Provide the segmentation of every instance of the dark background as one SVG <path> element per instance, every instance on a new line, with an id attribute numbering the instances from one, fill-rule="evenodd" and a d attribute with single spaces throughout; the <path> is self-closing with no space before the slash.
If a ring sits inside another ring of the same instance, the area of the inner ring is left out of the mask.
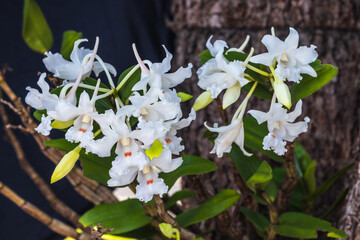
<path id="1" fill-rule="evenodd" d="M 115 1 L 83 0 L 73 1 L 69 0 L 55 1 L 37 0 L 53 33 L 54 41 L 51 51 L 57 53 L 60 49 L 63 32 L 67 30 L 75 30 L 83 33 L 83 37 L 89 39 L 82 46 L 92 49 L 96 35 L 101 39 L 98 53 L 104 61 L 112 64 L 118 72 L 118 76 L 127 68 L 137 62 L 132 52 L 131 44 L 135 42 L 142 58 L 155 62 L 163 59 L 164 53 L 161 44 L 165 44 L 172 52 L 172 34 L 166 29 L 164 18 L 168 17 L 170 1 L 158 0 Z M 25 86 L 37 87 L 37 73 L 46 71 L 42 62 L 43 56 L 29 49 L 21 37 L 23 0 L 9 1 L 1 0 L 0 11 L 1 36 L 0 41 L 0 64 L 8 63 L 13 71 L 7 73 L 6 79 L 17 95 L 24 99 L 27 93 Z M 0 130 L 0 181 L 7 185 L 23 198 L 31 202 L 53 217 L 64 220 L 52 210 L 47 202 L 28 177 L 20 168 L 12 147 L 4 138 L 4 131 L 1 125 Z M 63 239 L 23 212 L 7 199 L 0 194 L 0 240 L 30 240 Z M 31 136 L 18 133 L 27 157 L 35 169 L 44 179 L 49 181 L 55 166 L 46 158 L 41 153 Z M 57 196 L 80 214 L 92 206 L 85 200 L 74 191 L 69 183 L 64 179 L 51 186 Z M 13 119 L 16 122 L 16 116 L 12 115 Z"/>

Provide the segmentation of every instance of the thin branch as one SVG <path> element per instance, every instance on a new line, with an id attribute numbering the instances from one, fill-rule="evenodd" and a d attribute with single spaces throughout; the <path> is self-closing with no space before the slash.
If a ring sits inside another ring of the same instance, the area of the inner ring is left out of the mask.
<path id="1" fill-rule="evenodd" d="M 261 195 L 262 197 L 265 201 L 267 205 L 269 212 L 270 221 L 270 225 L 267 232 L 266 240 L 272 240 L 276 239 L 276 233 L 273 227 L 273 226 L 278 224 L 278 210 L 276 206 L 270 199 L 265 192 L 261 192 Z"/>
<path id="2" fill-rule="evenodd" d="M 6 123 L 5 128 L 10 129 L 19 130 L 25 133 L 29 133 L 29 129 L 28 129 L 21 125 L 17 125 L 7 124 Z"/>
<path id="3" fill-rule="evenodd" d="M 14 105 L 7 101 L 3 99 L 0 99 L 0 102 L 4 104 L 5 105 L 6 105 L 14 112 L 18 114 L 20 114 L 20 112 Z"/>
<path id="4" fill-rule="evenodd" d="M 294 156 L 294 143 L 292 142 L 288 142 L 286 146 L 287 151 L 285 155 L 285 158 L 284 167 L 286 171 L 286 176 L 283 182 L 278 191 L 277 196 L 277 206 L 279 214 L 283 213 L 289 206 L 290 204 L 290 198 L 292 191 L 296 185 L 297 183 L 298 177 Z"/>
<path id="5" fill-rule="evenodd" d="M 8 137 L 10 143 L 13 147 L 17 157 L 19 161 L 20 166 L 31 179 L 43 195 L 49 202 L 51 207 L 62 216 L 68 220 L 73 224 L 78 227 L 83 228 L 79 221 L 78 221 L 80 216 L 73 210 L 56 197 L 56 196 L 50 187 L 42 177 L 36 172 L 27 159 L 20 142 L 16 136 L 11 129 L 6 127 L 5 132 Z M 7 126 L 9 125 L 9 119 L 4 107 L 1 103 L 0 105 L 0 114 L 3 124 Z"/>
<path id="6" fill-rule="evenodd" d="M 217 98 L 216 99 L 217 105 L 220 113 L 223 124 L 224 125 L 226 125 L 228 122 L 228 118 L 225 110 L 223 109 L 222 104 L 222 103 L 219 97 Z"/>
<path id="7" fill-rule="evenodd" d="M 25 212 L 45 225 L 50 229 L 55 232 L 65 237 L 70 237 L 81 240 L 90 240 L 93 238 L 88 233 L 84 233 L 80 234 L 76 232 L 76 230 L 72 227 L 57 219 L 51 217 L 41 210 L 34 205 L 27 201 L 22 198 L 9 188 L 0 181 L 0 193 L 17 205 L 21 209 Z"/>
<path id="8" fill-rule="evenodd" d="M 161 219 L 165 222 L 170 224 L 174 227 L 179 227 L 176 221 L 166 212 L 163 201 L 162 200 L 159 195 L 154 195 L 155 203 L 156 205 L 157 213 Z"/>

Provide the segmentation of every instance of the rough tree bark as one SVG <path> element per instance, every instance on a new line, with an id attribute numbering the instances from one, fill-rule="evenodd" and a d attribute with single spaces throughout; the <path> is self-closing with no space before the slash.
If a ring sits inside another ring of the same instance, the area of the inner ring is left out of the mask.
<path id="1" fill-rule="evenodd" d="M 312 119 L 308 133 L 302 135 L 298 140 L 309 150 L 311 157 L 318 160 L 317 175 L 320 182 L 334 172 L 350 162 L 356 162 L 354 169 L 324 196 L 316 208 L 321 211 L 332 202 L 345 186 L 349 186 L 349 193 L 341 209 L 332 220 L 349 235 L 349 239 L 360 239 L 360 133 L 359 123 L 360 118 L 360 0 L 346 0 L 342 1 L 332 0 L 319 1 L 311 0 L 294 1 L 288 0 L 275 1 L 265 0 L 228 0 L 224 1 L 210 0 L 173 0 L 172 7 L 173 19 L 169 24 L 176 34 L 175 64 L 179 66 L 192 61 L 195 71 L 200 65 L 197 55 L 205 49 L 205 43 L 210 35 L 214 35 L 214 39 L 222 39 L 227 41 L 230 46 L 239 47 L 247 34 L 251 36 L 249 45 L 262 52 L 266 51 L 260 41 L 263 36 L 270 32 L 270 27 L 274 25 L 277 35 L 281 38 L 285 38 L 289 32 L 288 27 L 295 27 L 299 32 L 301 45 L 316 44 L 319 57 L 323 63 L 333 64 L 339 68 L 339 72 L 335 79 L 324 88 L 312 96 L 305 99 L 304 103 L 303 116 L 308 116 Z M 212 145 L 201 137 L 204 130 L 203 121 L 221 122 L 220 116 L 217 111 L 216 103 L 212 103 L 206 110 L 199 111 L 195 123 L 191 124 L 191 129 L 184 137 L 187 150 L 187 154 L 199 154 L 208 158 Z M 204 176 L 197 180 L 206 185 L 209 192 L 216 192 L 223 187 L 237 189 L 231 169 L 232 165 L 230 161 L 219 160 L 211 156 L 220 168 L 216 173 Z M 196 74 L 186 85 L 183 90 L 193 93 L 196 97 L 201 91 L 196 85 Z M 249 107 L 265 111 L 270 103 L 252 99 Z M 243 227 L 231 225 L 225 232 L 230 229 L 239 229 Z M 191 179 L 186 181 L 187 186 L 195 183 Z M 228 113 L 235 111 L 230 108 Z M 233 215 L 238 213 L 229 211 Z"/>

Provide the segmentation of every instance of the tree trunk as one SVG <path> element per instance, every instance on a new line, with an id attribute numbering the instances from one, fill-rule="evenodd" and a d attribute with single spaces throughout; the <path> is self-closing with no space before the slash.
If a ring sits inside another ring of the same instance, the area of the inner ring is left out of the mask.
<path id="1" fill-rule="evenodd" d="M 339 68 L 339 73 L 328 85 L 313 95 L 304 100 L 303 109 L 303 116 L 309 116 L 311 120 L 309 131 L 297 138 L 306 148 L 312 157 L 318 161 L 317 172 L 318 184 L 351 161 L 356 163 L 354 169 L 324 196 L 317 205 L 316 209 L 320 212 L 328 207 L 346 186 L 349 186 L 349 193 L 340 210 L 328 220 L 334 222 L 349 235 L 349 239 L 360 239 L 360 133 L 359 123 L 360 118 L 360 2 L 356 0 L 332 1 L 328 0 L 322 1 L 308 0 L 298 1 L 284 0 L 280 1 L 246 0 L 229 0 L 225 1 L 207 0 L 172 0 L 173 21 L 168 24 L 174 31 L 176 35 L 175 65 L 180 66 L 192 61 L 195 71 L 200 67 L 200 61 L 196 56 L 205 49 L 205 43 L 210 35 L 214 35 L 214 40 L 219 39 L 225 40 L 232 47 L 239 47 L 248 33 L 251 39 L 245 51 L 248 52 L 252 45 L 257 53 L 264 52 L 265 48 L 261 43 L 261 38 L 270 31 L 271 26 L 275 27 L 276 35 L 283 39 L 287 36 L 290 27 L 297 29 L 300 36 L 300 45 L 316 45 L 320 60 L 324 63 L 331 64 Z M 237 189 L 232 172 L 232 161 L 220 160 L 209 154 L 212 144 L 207 140 L 202 138 L 202 134 L 205 130 L 204 121 L 222 123 L 215 100 L 209 107 L 198 112 L 196 121 L 192 124 L 188 133 L 184 136 L 187 154 L 196 154 L 213 159 L 218 165 L 218 171 L 209 175 L 201 176 L 201 184 L 205 185 L 210 193 L 215 193 L 224 188 L 230 188 Z M 241 230 L 245 227 L 233 222 L 216 234 L 218 239 L 229 239 L 224 236 L 230 230 L 238 230 L 233 239 L 242 236 Z M 195 98 L 203 91 L 196 86 L 197 78 L 194 70 L 193 78 L 187 82 L 182 90 L 194 94 Z M 256 99 L 250 99 L 248 109 L 267 110 L 269 102 Z M 232 221 L 238 221 L 239 217 L 231 208 L 229 212 Z M 187 185 L 193 185 L 195 180 L 186 180 Z M 234 106 L 227 111 L 229 115 L 235 111 Z"/>

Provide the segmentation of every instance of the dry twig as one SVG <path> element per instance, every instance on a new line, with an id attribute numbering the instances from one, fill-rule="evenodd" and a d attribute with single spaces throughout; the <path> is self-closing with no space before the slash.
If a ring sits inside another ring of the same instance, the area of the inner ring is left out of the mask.
<path id="1" fill-rule="evenodd" d="M 65 237 L 70 237 L 81 240 L 91 240 L 92 238 L 90 234 L 84 233 L 80 234 L 76 232 L 76 230 L 72 227 L 57 219 L 52 218 L 45 213 L 41 210 L 29 202 L 28 202 L 22 198 L 9 188 L 0 181 L 0 193 L 17 205 L 21 209 L 25 212 L 45 225 L 50 229 L 55 232 Z"/>

